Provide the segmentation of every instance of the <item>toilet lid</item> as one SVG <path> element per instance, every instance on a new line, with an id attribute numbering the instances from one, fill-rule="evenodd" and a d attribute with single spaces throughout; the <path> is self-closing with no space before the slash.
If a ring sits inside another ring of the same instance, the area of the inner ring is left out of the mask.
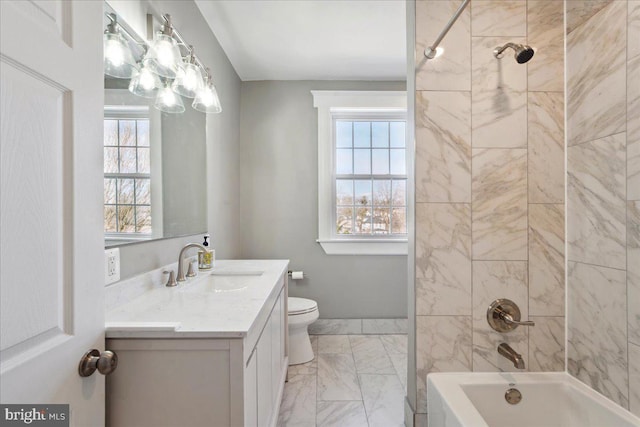
<path id="1" fill-rule="evenodd" d="M 303 314 L 308 313 L 317 310 L 317 305 L 316 301 L 308 299 L 302 298 L 292 297 L 288 297 L 288 315 Z"/>

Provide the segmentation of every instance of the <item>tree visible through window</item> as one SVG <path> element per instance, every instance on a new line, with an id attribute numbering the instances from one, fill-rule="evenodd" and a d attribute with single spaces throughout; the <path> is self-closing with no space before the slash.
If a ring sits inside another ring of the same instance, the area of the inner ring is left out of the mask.
<path id="1" fill-rule="evenodd" d="M 104 119 L 104 233 L 122 234 L 120 233 L 148 235 L 152 233 L 151 222 L 151 195 L 150 162 L 149 118 L 127 118 L 111 116 Z"/>
<path id="2" fill-rule="evenodd" d="M 378 235 L 406 235 L 407 210 L 406 187 L 406 164 L 405 119 L 374 118 L 370 117 L 348 118 L 334 117 L 333 123 L 335 155 L 335 178 L 334 185 L 335 203 L 334 207 L 336 231 L 337 235 L 355 235 L 360 237 Z"/>

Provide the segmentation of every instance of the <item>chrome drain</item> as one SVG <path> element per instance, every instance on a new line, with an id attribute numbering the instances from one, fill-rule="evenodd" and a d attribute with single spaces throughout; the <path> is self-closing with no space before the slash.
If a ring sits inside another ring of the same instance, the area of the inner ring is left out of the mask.
<path id="1" fill-rule="evenodd" d="M 505 399 L 509 404 L 513 405 L 517 404 L 522 400 L 522 396 L 521 392 L 517 389 L 513 388 L 511 388 L 506 391 L 505 395 Z"/>

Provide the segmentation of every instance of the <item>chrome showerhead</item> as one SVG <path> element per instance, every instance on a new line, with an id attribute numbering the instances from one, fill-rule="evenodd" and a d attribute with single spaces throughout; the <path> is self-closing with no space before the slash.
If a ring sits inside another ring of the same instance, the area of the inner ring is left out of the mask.
<path id="1" fill-rule="evenodd" d="M 516 49 L 515 58 L 518 63 L 522 64 L 527 62 L 533 57 L 535 52 L 534 51 L 530 46 L 525 45 L 520 47 L 522 48 Z"/>
<path id="2" fill-rule="evenodd" d="M 528 62 L 534 55 L 534 50 L 529 46 L 520 44 L 508 43 L 503 46 L 495 48 L 494 51 L 494 56 L 499 59 L 502 58 L 502 53 L 508 48 L 512 48 L 515 52 L 514 56 L 517 62 L 521 64 Z"/>

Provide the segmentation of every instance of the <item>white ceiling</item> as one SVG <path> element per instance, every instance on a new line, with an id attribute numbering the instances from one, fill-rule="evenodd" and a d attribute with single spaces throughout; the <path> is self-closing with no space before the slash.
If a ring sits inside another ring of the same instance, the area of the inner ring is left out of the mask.
<path id="1" fill-rule="evenodd" d="M 405 0 L 194 0 L 243 81 L 262 80 L 406 80 Z"/>

